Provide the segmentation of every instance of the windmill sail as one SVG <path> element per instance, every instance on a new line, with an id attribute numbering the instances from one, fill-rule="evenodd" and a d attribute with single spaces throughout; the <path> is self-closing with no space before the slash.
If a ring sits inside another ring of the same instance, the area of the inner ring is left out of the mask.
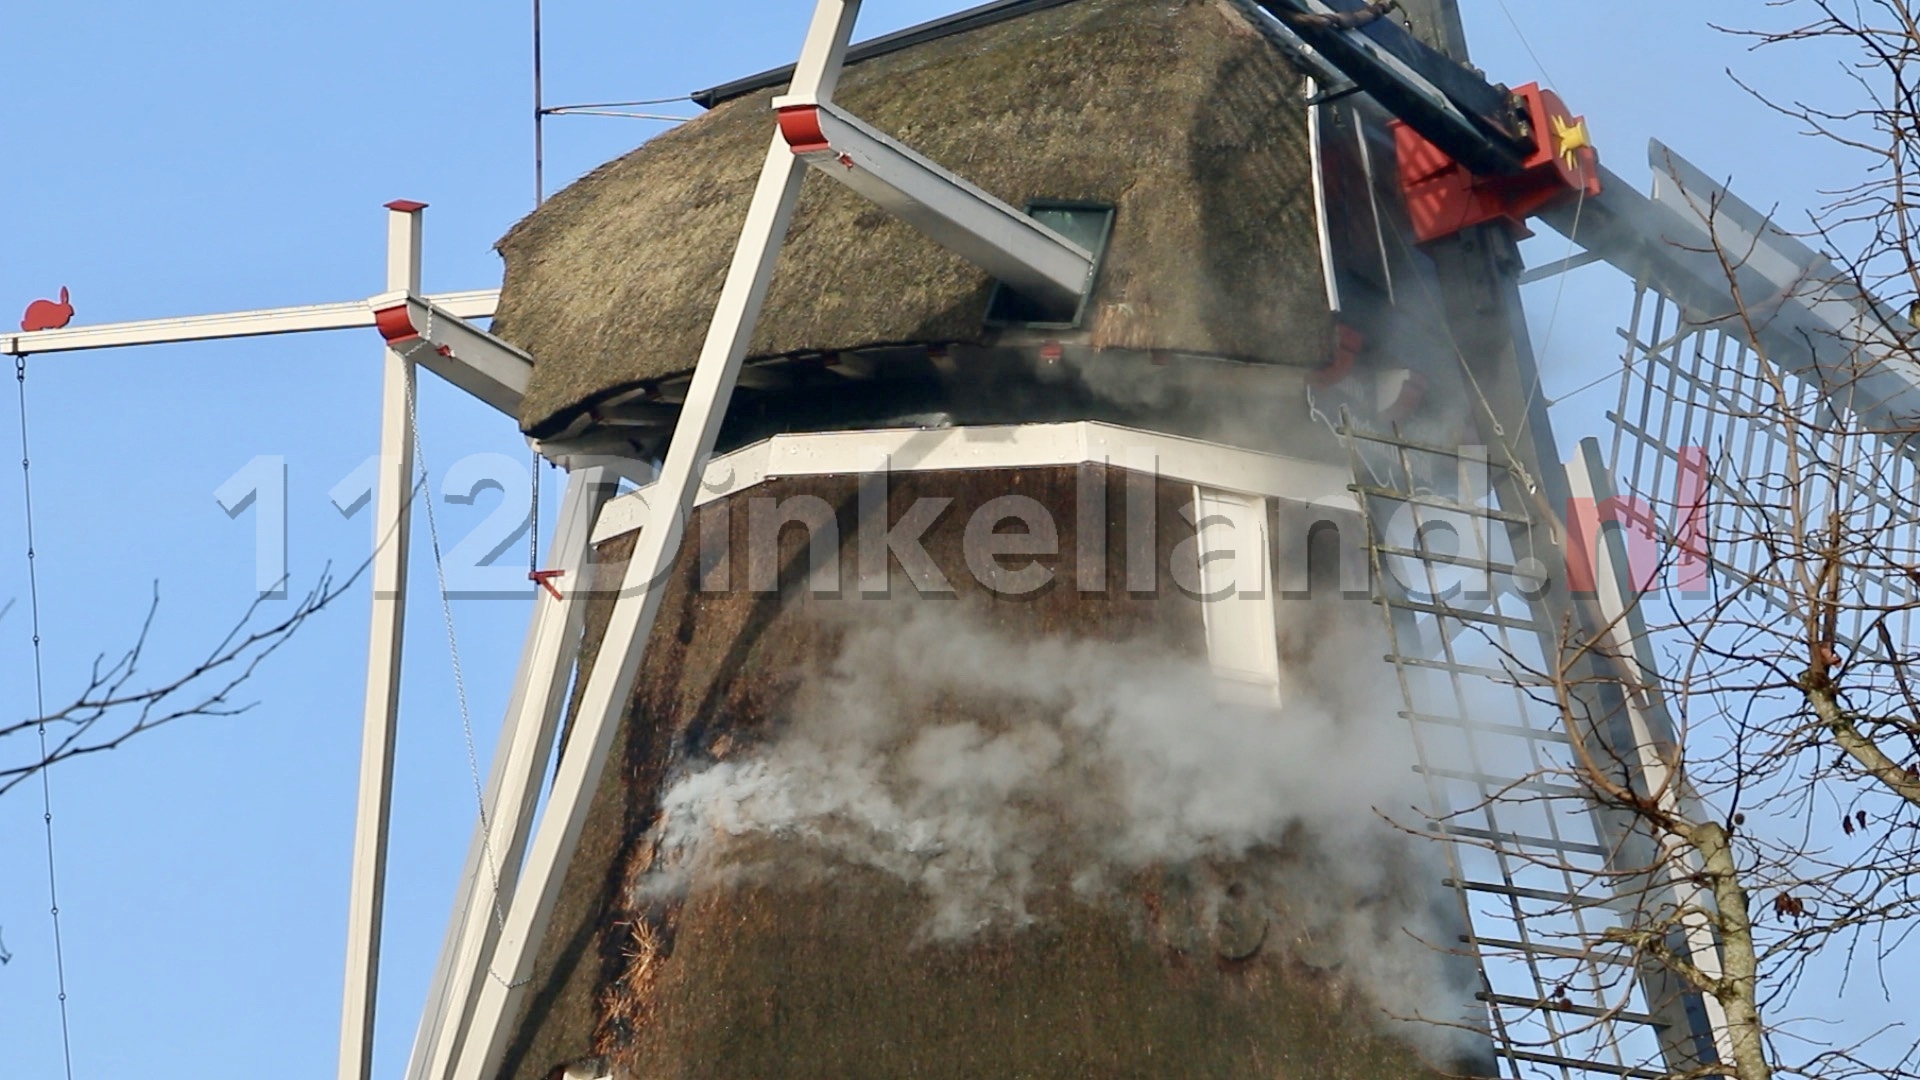
<path id="1" fill-rule="evenodd" d="M 1606 942 L 1607 934 L 1685 907 L 1667 871 L 1676 861 L 1579 782 L 1574 749 L 1624 765 L 1646 791 L 1673 787 L 1657 747 L 1673 742 L 1657 706 L 1657 674 L 1641 655 L 1631 691 L 1592 666 L 1569 674 L 1578 723 L 1553 704 L 1545 676 L 1560 670 L 1570 638 L 1598 632 L 1605 619 L 1585 618 L 1565 600 L 1567 537 L 1559 517 L 1575 487 L 1556 459 L 1549 417 L 1525 388 L 1538 383 L 1520 330 L 1510 329 L 1499 284 L 1476 296 L 1458 285 L 1479 260 L 1416 246 L 1403 172 L 1394 176 L 1391 118 L 1371 104 L 1340 102 L 1317 112 L 1331 276 L 1342 318 L 1384 340 L 1380 350 L 1420 372 L 1430 398 L 1477 419 L 1478 436 L 1417 416 L 1404 425 L 1390 416 L 1343 424 L 1357 494 L 1365 505 L 1376 599 L 1388 614 L 1389 654 L 1429 799 L 1424 809 L 1450 854 L 1449 878 L 1463 928 L 1461 945 L 1481 966 L 1483 1021 L 1510 1075 L 1665 1075 L 1720 1060 L 1714 1005 L 1661 969 Z M 1716 966 L 1715 943 L 1695 925 L 1681 947 L 1705 967 Z M 1336 383 L 1319 403 L 1325 410 L 1358 403 L 1349 388 Z M 1582 490 L 1608 487 L 1606 479 L 1582 472 Z M 1594 203 L 1633 203 L 1603 188 Z M 1613 650 L 1633 654 L 1630 637 Z"/>
<path id="2" fill-rule="evenodd" d="M 1515 556 L 1504 534 L 1526 517 L 1493 504 L 1484 449 L 1438 447 L 1395 434 L 1347 427 L 1356 487 L 1365 502 L 1376 599 L 1386 617 L 1388 652 L 1427 793 L 1428 827 L 1448 850 L 1448 879 L 1464 924 L 1458 946 L 1478 961 L 1490 1035 L 1512 1075 L 1661 1077 L 1720 1057 L 1710 1005 L 1611 937 L 1699 899 L 1673 869 L 1674 854 L 1651 851 L 1629 822 L 1597 806 L 1575 763 L 1574 738 L 1600 743 L 1608 755 L 1652 772 L 1660 767 L 1652 745 L 1672 737 L 1655 693 L 1626 703 L 1625 737 L 1600 725 L 1571 731 L 1545 676 L 1558 661 L 1542 644 L 1557 639 L 1544 610 L 1524 598 L 1542 589 L 1538 562 Z M 1710 937 L 1685 942 L 1702 966 L 1712 965 Z M 1602 558 L 1623 565 L 1618 552 L 1602 548 Z"/>
<path id="3" fill-rule="evenodd" d="M 1907 641 L 1919 583 L 1903 569 L 1920 561 L 1920 521 L 1914 520 L 1912 498 L 1920 482 L 1912 442 L 1920 416 L 1920 372 L 1907 348 L 1916 331 L 1906 320 L 1871 298 L 1827 258 L 1787 234 L 1669 149 L 1652 144 L 1658 226 L 1669 252 L 1642 265 L 1627 326 L 1618 399 L 1613 409 L 1612 470 L 1647 513 L 1643 525 L 1673 541 L 1683 554 L 1707 561 L 1733 587 L 1780 612 L 1798 611 L 1807 586 L 1791 575 L 1815 554 L 1807 535 L 1838 514 L 1846 523 L 1850 578 L 1862 595 L 1843 612 L 1837 635 L 1846 646 L 1880 649 L 1868 627 L 1883 615 L 1894 641 Z M 1670 268 L 1690 263 L 1692 283 Z"/>

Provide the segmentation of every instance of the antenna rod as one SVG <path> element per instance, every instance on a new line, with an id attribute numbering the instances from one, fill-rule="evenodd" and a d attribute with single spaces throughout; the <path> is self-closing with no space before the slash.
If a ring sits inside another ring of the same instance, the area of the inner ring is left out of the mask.
<path id="1" fill-rule="evenodd" d="M 534 163 L 534 173 L 536 192 L 535 207 L 539 207 L 544 202 L 543 157 L 543 127 L 545 114 L 542 84 L 542 35 L 541 0 L 532 0 L 533 91 Z"/>

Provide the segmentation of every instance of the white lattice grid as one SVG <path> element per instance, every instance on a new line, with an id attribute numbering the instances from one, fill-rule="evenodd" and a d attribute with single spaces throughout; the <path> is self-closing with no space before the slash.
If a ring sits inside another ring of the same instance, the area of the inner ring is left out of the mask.
<path id="1" fill-rule="evenodd" d="M 1513 1077 L 1664 1076 L 1660 1047 L 1642 989 L 1625 954 L 1602 940 L 1606 929 L 1626 922 L 1605 881 L 1606 845 L 1588 802 L 1566 777 L 1570 742 L 1532 674 L 1547 670 L 1501 517 L 1483 496 L 1486 482 L 1462 481 L 1458 451 L 1355 434 L 1356 483 L 1367 498 L 1379 595 L 1387 609 L 1390 653 L 1427 789 L 1427 812 L 1448 841 L 1449 878 L 1471 931 L 1470 947 L 1483 970 L 1485 1007 L 1504 1075 Z"/>
<path id="2" fill-rule="evenodd" d="M 1862 424 L 1837 395 L 1780 370 L 1720 326 L 1689 323 L 1682 309 L 1657 291 L 1643 286 L 1636 294 L 1629 326 L 1620 331 L 1626 343 L 1618 405 L 1608 416 L 1615 426 L 1610 465 L 1617 485 L 1651 510 L 1654 530 L 1670 544 L 1679 532 L 1700 533 L 1682 523 L 1690 511 L 1704 522 L 1704 536 L 1682 541 L 1707 559 L 1725 587 L 1740 591 L 1734 603 L 1752 602 L 1751 619 L 1801 615 L 1811 584 L 1800 575 L 1829 515 L 1837 512 L 1846 531 L 1848 593 L 1837 634 L 1846 647 L 1878 652 L 1880 635 L 1868 630 L 1883 610 L 1892 641 L 1908 641 L 1913 605 L 1920 602 L 1920 529 L 1920 476 L 1910 455 Z"/>

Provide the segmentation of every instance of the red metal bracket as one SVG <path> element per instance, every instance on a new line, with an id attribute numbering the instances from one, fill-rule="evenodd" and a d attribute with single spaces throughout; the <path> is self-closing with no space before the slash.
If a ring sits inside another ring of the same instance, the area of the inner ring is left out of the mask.
<path id="1" fill-rule="evenodd" d="M 551 569 L 529 571 L 528 578 L 541 588 L 545 589 L 556 601 L 565 599 L 558 589 L 552 584 L 552 580 L 566 575 L 564 569 Z"/>
<path id="2" fill-rule="evenodd" d="M 1584 118 L 1573 116 L 1555 92 L 1530 83 L 1513 92 L 1525 101 L 1529 124 L 1537 144 L 1519 176 L 1476 176 L 1401 121 L 1393 121 L 1401 183 L 1417 240 L 1423 243 L 1449 236 L 1475 225 L 1503 219 L 1522 236 L 1530 235 L 1524 219 L 1555 203 L 1584 193 L 1590 197 L 1600 194 L 1599 163 Z"/>

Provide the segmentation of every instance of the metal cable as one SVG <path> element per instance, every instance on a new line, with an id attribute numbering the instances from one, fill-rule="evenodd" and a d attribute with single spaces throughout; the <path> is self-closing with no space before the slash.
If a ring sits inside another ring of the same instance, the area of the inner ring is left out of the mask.
<path id="1" fill-rule="evenodd" d="M 407 399 L 408 419 L 419 476 L 418 486 L 423 490 L 430 544 L 435 566 L 437 584 L 461 719 L 466 756 L 478 811 L 483 855 L 489 877 L 490 896 L 496 927 L 503 930 L 505 924 L 497 861 L 491 845 L 491 820 L 487 811 L 484 785 L 479 768 L 468 697 L 453 618 L 442 547 L 438 530 L 428 466 L 424 455 L 417 416 L 417 383 L 409 378 Z M 487 968 L 490 977 L 510 988 L 516 985 L 501 977 L 489 962 Z M 432 335 L 430 323 L 427 333 L 413 348 L 419 348 Z"/>
<path id="2" fill-rule="evenodd" d="M 1498 0 L 1499 6 L 1518 40 L 1546 83 L 1558 86 L 1558 81 L 1552 77 L 1507 4 L 1505 0 Z M 1560 273 L 1554 301 L 1537 356 L 1543 359 L 1549 351 L 1555 326 L 1564 296 L 1567 272 Z M 1583 186 L 1576 204 L 1571 233 L 1568 238 L 1567 254 L 1570 258 L 1578 245 L 1577 237 L 1587 191 Z M 1526 410 L 1541 391 L 1543 379 L 1539 361 L 1536 360 L 1533 385 L 1527 396 L 1519 429 L 1522 434 L 1525 430 L 1528 416 Z M 1572 393 L 1548 401 L 1549 405 L 1568 398 Z M 1611 372 L 1600 381 L 1613 377 Z"/>
<path id="3" fill-rule="evenodd" d="M 694 118 L 678 115 L 597 108 L 585 106 L 562 106 L 542 109 L 543 116 L 596 116 L 623 118 L 679 124 L 688 122 Z"/>
<path id="4" fill-rule="evenodd" d="M 531 454 L 531 481 L 528 526 L 529 580 L 536 583 L 541 579 L 537 576 L 539 569 L 539 519 L 541 460 L 538 450 L 533 450 Z M 537 603 L 539 591 L 537 585 L 534 591 Z"/>
<path id="5" fill-rule="evenodd" d="M 44 825 L 46 838 L 49 911 L 52 924 L 65 1078 L 72 1080 L 73 1074 L 67 986 L 65 973 L 63 939 L 58 898 L 56 848 L 53 821 L 45 705 L 39 594 L 37 576 L 26 386 L 26 357 L 16 357 L 16 379 L 18 391 L 22 477 L 27 548 L 26 557 L 28 575 L 36 708 L 40 751 Z"/>
<path id="6" fill-rule="evenodd" d="M 1565 291 L 1568 272 L 1562 272 L 1558 277 L 1555 296 L 1540 346 L 1536 353 L 1532 385 L 1524 401 L 1519 433 L 1524 433 L 1530 416 L 1530 410 L 1534 400 L 1540 397 L 1543 384 L 1542 362 L 1548 355 Z M 1571 258 L 1579 244 L 1577 238 L 1588 190 L 1583 186 L 1579 191 L 1567 245 L 1567 257 Z M 1547 399 L 1547 403 L 1550 407 L 1556 399 Z"/>
<path id="7" fill-rule="evenodd" d="M 1547 82 L 1558 85 L 1557 80 L 1553 79 L 1523 31 L 1505 0 L 1497 0 L 1502 12 L 1523 48 Z"/>

